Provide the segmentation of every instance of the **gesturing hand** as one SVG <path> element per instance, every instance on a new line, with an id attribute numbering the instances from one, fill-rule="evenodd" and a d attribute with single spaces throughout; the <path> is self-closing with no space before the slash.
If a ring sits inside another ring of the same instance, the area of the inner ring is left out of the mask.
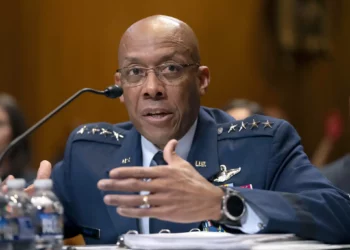
<path id="1" fill-rule="evenodd" d="M 45 160 L 41 162 L 38 170 L 37 173 L 36 179 L 49 179 L 51 175 L 52 168 L 51 163 Z M 7 186 L 7 181 L 8 181 L 16 178 L 12 175 L 9 175 L 1 184 L 1 188 L 2 192 L 6 193 L 8 189 Z M 33 184 L 29 186 L 24 190 L 24 191 L 28 193 L 29 195 L 33 194 L 34 190 L 34 186 Z"/>
<path id="2" fill-rule="evenodd" d="M 144 204 L 144 196 L 134 194 L 118 195 L 105 195 L 104 202 L 108 205 L 118 206 L 117 211 L 120 215 L 130 217 L 151 217 L 169 221 L 187 223 L 208 220 L 217 220 L 220 218 L 221 202 L 223 191 L 209 182 L 196 171 L 191 164 L 186 161 L 176 154 L 175 149 L 177 144 L 177 140 L 170 140 L 164 148 L 164 158 L 168 165 L 163 165 L 146 168 L 147 167 L 121 167 L 113 169 L 110 173 L 110 179 L 103 179 L 98 182 L 98 187 L 102 190 L 132 192 L 149 191 L 148 202 L 151 206 L 150 208 L 141 208 L 140 206 Z M 146 179 L 152 179 L 149 181 L 143 181 Z"/>

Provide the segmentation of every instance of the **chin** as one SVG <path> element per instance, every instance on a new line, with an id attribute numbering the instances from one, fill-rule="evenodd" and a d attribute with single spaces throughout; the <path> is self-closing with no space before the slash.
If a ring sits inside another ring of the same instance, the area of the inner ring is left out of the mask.
<path id="1" fill-rule="evenodd" d="M 155 145 L 159 147 L 165 146 L 172 138 L 170 138 L 168 133 L 159 133 L 159 131 L 152 133 L 146 133 L 148 134 L 146 138 Z"/>

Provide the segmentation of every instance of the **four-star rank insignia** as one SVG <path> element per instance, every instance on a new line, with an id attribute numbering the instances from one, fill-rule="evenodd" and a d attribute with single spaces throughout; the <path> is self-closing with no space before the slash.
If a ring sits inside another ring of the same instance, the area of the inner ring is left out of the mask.
<path id="1" fill-rule="evenodd" d="M 240 123 L 234 124 L 232 123 L 227 131 L 227 133 L 229 133 L 240 132 L 248 129 L 252 130 L 261 128 L 261 125 L 263 125 L 263 129 L 270 128 L 272 128 L 272 125 L 275 123 L 268 120 L 267 120 L 263 122 L 253 119 L 252 118 L 252 122 L 250 123 L 242 121 L 238 122 Z M 222 132 L 222 127 L 220 127 L 220 133 L 217 133 L 220 135 Z"/>
<path id="2" fill-rule="evenodd" d="M 89 128 L 86 126 L 84 126 L 78 130 L 77 133 L 82 135 L 86 133 L 86 134 L 97 135 L 101 136 L 114 138 L 118 141 L 120 141 L 120 139 L 124 138 L 124 135 L 113 130 L 105 129 L 107 128 L 97 127 Z"/>
<path id="3" fill-rule="evenodd" d="M 263 125 L 263 129 L 271 128 L 271 130 L 274 123 L 268 120 L 262 122 L 257 120 L 253 119 L 251 123 L 246 122 L 242 121 L 240 123 L 236 124 L 231 124 L 228 130 L 227 129 L 227 133 L 236 132 L 240 132 L 244 130 L 247 130 L 247 128 L 251 130 L 258 129 L 260 124 Z M 83 126 L 75 133 L 83 135 L 84 134 L 101 135 L 105 137 L 109 137 L 114 138 L 118 141 L 119 141 L 124 138 L 124 135 L 115 131 L 100 127 L 88 128 L 87 126 Z M 223 133 L 223 127 L 219 127 L 217 131 L 219 135 Z"/>

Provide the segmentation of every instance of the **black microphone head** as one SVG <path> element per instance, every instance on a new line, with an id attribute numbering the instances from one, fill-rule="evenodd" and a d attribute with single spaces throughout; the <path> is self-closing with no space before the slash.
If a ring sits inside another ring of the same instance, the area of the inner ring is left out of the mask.
<path id="1" fill-rule="evenodd" d="M 104 90 L 104 95 L 107 97 L 111 98 L 115 98 L 120 97 L 123 93 L 123 89 L 117 85 L 113 85 L 111 86 L 110 86 Z"/>

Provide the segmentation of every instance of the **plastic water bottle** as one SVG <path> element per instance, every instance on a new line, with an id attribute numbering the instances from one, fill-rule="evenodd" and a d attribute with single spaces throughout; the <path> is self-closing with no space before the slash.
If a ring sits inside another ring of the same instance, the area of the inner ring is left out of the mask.
<path id="1" fill-rule="evenodd" d="M 14 250 L 35 250 L 35 238 L 33 222 L 35 211 L 33 206 L 28 195 L 23 191 L 25 186 L 25 179 L 14 179 L 7 181 L 8 192 L 5 196 L 7 200 L 7 206 L 8 216 L 10 225 L 13 235 L 13 239 L 12 244 Z"/>
<path id="2" fill-rule="evenodd" d="M 61 204 L 58 199 L 52 191 L 52 180 L 48 179 L 43 180 L 35 180 L 34 184 L 35 192 L 30 200 L 36 209 L 36 219 L 35 223 L 36 227 L 36 245 L 37 249 L 44 250 L 61 250 L 63 246 L 63 208 Z"/>
<path id="3" fill-rule="evenodd" d="M 13 236 L 12 232 L 8 218 L 9 214 L 7 210 L 7 200 L 4 195 L 0 192 L 0 249 L 3 250 L 13 250 L 12 246 Z"/>

